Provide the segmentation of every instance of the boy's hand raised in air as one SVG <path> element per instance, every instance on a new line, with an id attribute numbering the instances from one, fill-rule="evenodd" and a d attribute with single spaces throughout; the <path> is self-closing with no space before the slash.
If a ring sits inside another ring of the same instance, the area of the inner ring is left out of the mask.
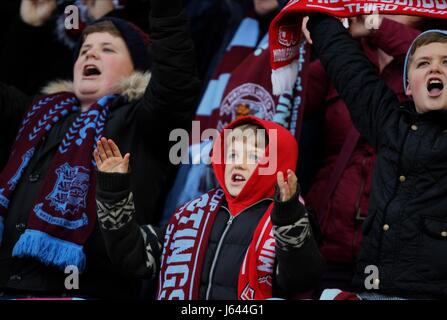
<path id="1" fill-rule="evenodd" d="M 128 173 L 130 155 L 128 152 L 123 158 L 119 149 L 115 143 L 111 139 L 107 139 L 103 137 L 97 143 L 97 148 L 95 149 L 93 154 L 99 171 L 109 173 Z"/>
<path id="2" fill-rule="evenodd" d="M 287 170 L 287 181 L 285 181 L 283 172 L 279 171 L 277 174 L 277 182 L 279 187 L 280 193 L 280 200 L 281 202 L 285 202 L 289 200 L 294 196 L 297 191 L 297 178 L 295 174 L 291 169 Z"/>

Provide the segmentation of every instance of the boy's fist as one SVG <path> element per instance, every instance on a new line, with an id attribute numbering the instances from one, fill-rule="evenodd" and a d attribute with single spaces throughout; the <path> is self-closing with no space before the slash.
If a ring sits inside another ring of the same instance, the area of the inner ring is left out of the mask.
<path id="1" fill-rule="evenodd" d="M 20 10 L 21 19 L 27 24 L 32 26 L 37 27 L 44 25 L 51 17 L 53 13 L 57 7 L 57 0 L 22 0 Z"/>
<path id="2" fill-rule="evenodd" d="M 95 149 L 93 154 L 99 171 L 109 173 L 127 173 L 129 165 L 130 154 L 128 152 L 123 158 L 118 147 L 111 139 L 107 139 L 103 137 L 97 143 L 97 148 Z"/>
<path id="3" fill-rule="evenodd" d="M 297 191 L 297 178 L 295 174 L 291 169 L 287 170 L 287 181 L 285 181 L 283 172 L 279 171 L 277 174 L 277 181 L 280 192 L 280 200 L 281 202 L 285 202 L 289 200 L 294 196 Z"/>

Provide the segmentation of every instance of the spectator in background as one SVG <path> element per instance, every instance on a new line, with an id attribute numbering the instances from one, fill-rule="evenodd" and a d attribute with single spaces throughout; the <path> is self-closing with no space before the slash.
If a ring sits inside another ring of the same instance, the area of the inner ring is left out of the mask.
<path id="1" fill-rule="evenodd" d="M 5 27 L 6 33 L 0 46 L 0 81 L 15 87 L 29 95 L 38 94 L 49 81 L 57 79 L 71 79 L 73 74 L 69 64 L 74 58 L 74 49 L 79 40 L 79 36 L 86 25 L 105 16 L 123 18 L 128 19 L 129 13 L 135 11 L 127 11 L 114 0 L 67 0 L 22 0 L 19 7 L 10 12 L 11 17 Z M 66 30 L 65 25 L 65 15 L 64 10 L 67 5 L 77 5 L 80 14 L 79 29 Z M 140 8 L 142 14 L 147 16 L 148 8 Z"/>

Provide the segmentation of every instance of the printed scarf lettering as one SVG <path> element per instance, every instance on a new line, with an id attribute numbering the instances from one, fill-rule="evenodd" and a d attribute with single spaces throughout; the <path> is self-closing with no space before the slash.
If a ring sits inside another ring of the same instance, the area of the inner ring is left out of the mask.
<path id="1" fill-rule="evenodd" d="M 336 0 L 291 0 L 274 19 L 271 24 L 269 30 L 269 39 L 270 61 L 272 69 L 272 77 L 273 92 L 276 96 L 289 91 L 293 88 L 299 68 L 298 56 L 300 55 L 301 23 L 304 16 L 309 13 L 319 12 L 339 17 L 350 17 L 359 15 L 386 14 L 413 15 L 445 19 L 447 16 L 447 0 Z"/>
<path id="2" fill-rule="evenodd" d="M 215 189 L 185 204 L 176 211 L 168 224 L 164 240 L 157 297 L 160 300 L 195 300 L 199 298 L 200 279 L 206 251 L 210 234 L 215 218 L 224 198 L 224 192 L 220 189 Z M 272 279 L 275 257 L 275 245 L 270 218 L 271 205 L 256 228 L 239 273 L 238 282 L 238 298 L 245 300 L 270 298 L 272 294 Z"/>

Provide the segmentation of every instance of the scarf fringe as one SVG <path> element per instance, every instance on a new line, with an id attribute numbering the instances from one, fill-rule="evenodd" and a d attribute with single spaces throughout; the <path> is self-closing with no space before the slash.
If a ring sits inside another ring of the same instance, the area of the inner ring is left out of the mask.
<path id="1" fill-rule="evenodd" d="M 61 268 L 63 270 L 68 266 L 76 266 L 81 273 L 85 269 L 86 258 L 83 252 L 83 247 L 79 245 L 53 237 L 43 232 L 35 230 L 28 229 L 20 238 L 14 247 L 12 255 L 15 257 L 32 257 L 37 259 L 46 265 L 54 265 Z"/>
<path id="2" fill-rule="evenodd" d="M 272 88 L 273 94 L 278 96 L 287 92 L 292 91 L 295 84 L 298 73 L 299 67 L 299 60 L 294 60 L 293 62 L 285 66 L 272 71 L 271 80 L 272 78 Z"/>

